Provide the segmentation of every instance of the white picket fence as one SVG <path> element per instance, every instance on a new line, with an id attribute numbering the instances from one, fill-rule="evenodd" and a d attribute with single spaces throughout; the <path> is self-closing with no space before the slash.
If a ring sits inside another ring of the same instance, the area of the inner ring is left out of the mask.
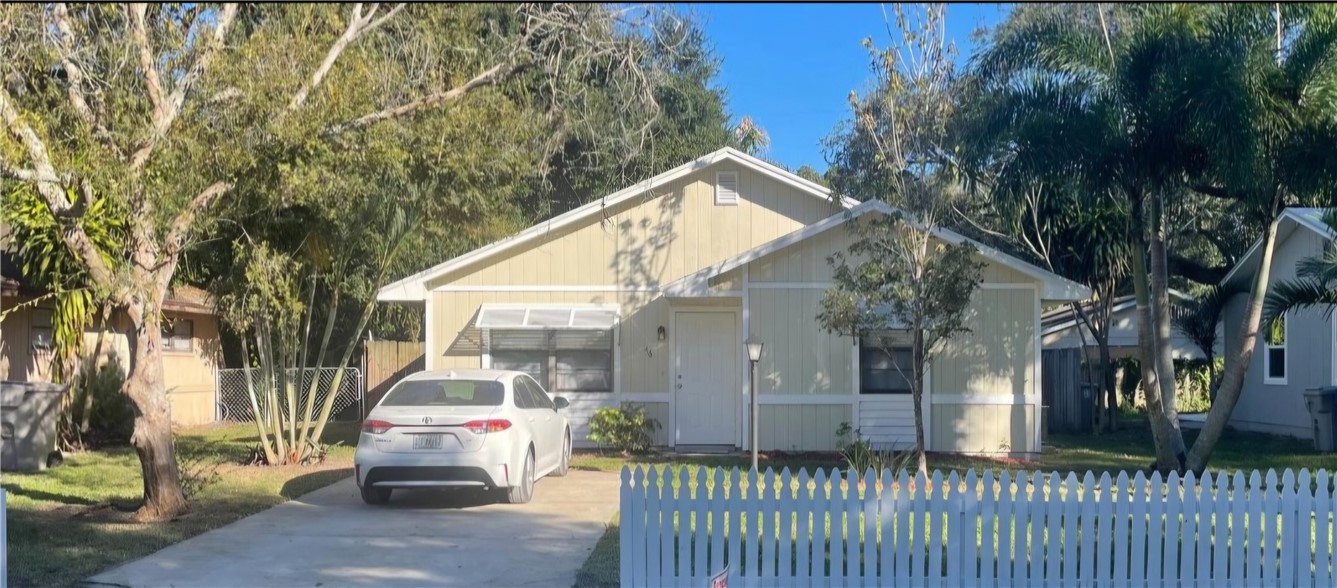
<path id="1" fill-rule="evenodd" d="M 1092 475 L 994 472 L 923 476 L 870 472 L 850 482 L 838 471 L 757 473 L 683 467 L 674 476 L 659 469 L 623 468 L 620 503 L 620 580 L 623 587 L 708 587 L 708 578 L 728 566 L 730 587 L 746 586 L 1190 586 L 1334 586 L 1332 479 L 1327 471 L 1276 472 L 1207 476 L 1151 475 Z"/>
<path id="2" fill-rule="evenodd" d="M 5 490 L 0 489 L 0 588 L 5 588 L 7 585 L 8 572 L 7 557 L 7 498 Z"/>

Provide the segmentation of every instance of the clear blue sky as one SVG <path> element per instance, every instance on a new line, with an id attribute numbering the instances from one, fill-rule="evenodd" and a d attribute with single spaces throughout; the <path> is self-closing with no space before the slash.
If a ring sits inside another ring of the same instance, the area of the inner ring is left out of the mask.
<path id="1" fill-rule="evenodd" d="M 722 61 L 718 84 L 727 90 L 728 107 L 735 120 L 747 114 L 770 135 L 771 145 L 763 156 L 794 169 L 806 164 L 822 172 L 827 168 L 821 143 L 849 113 L 848 95 L 851 90 L 863 90 L 872 79 L 867 52 L 859 45 L 862 39 L 870 36 L 878 47 L 886 47 L 891 41 L 880 4 L 831 4 L 693 4 L 682 6 L 701 20 L 717 55 Z M 956 43 L 960 60 L 965 60 L 974 48 L 970 40 L 971 32 L 981 27 L 994 25 L 1007 15 L 1007 4 L 954 4 L 947 7 L 947 36 Z M 886 14 L 891 16 L 891 5 L 887 5 Z"/>

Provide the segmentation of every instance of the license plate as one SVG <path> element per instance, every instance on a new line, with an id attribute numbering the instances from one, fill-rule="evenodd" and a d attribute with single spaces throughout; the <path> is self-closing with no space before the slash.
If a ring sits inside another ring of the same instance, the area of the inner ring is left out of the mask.
<path id="1" fill-rule="evenodd" d="M 442 449 L 443 445 L 443 434 L 419 434 L 414 436 L 413 445 L 413 449 L 418 450 L 425 450 Z"/>

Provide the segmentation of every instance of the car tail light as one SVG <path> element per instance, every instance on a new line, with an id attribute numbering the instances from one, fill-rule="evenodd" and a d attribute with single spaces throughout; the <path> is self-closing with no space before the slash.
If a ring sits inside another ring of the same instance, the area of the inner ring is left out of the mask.
<path id="1" fill-rule="evenodd" d="M 368 419 L 362 425 L 362 431 L 373 434 L 383 434 L 394 426 L 389 422 L 378 420 L 372 420 Z"/>
<path id="2" fill-rule="evenodd" d="M 508 420 L 504 419 L 489 419 L 487 420 L 477 420 L 468 422 L 461 426 L 475 434 L 480 434 L 503 431 L 511 427 L 512 423 Z"/>

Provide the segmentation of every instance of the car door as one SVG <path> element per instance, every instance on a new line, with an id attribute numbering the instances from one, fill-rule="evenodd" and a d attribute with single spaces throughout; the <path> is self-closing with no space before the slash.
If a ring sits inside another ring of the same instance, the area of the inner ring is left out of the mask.
<path id="1" fill-rule="evenodd" d="M 516 377 L 515 382 L 516 405 L 530 432 L 535 449 L 535 469 L 540 472 L 545 471 L 551 466 L 550 448 L 547 439 L 547 424 L 544 418 L 544 412 L 541 406 L 541 393 L 536 390 L 530 378 L 522 375 Z"/>
<path id="2" fill-rule="evenodd" d="M 557 417 L 555 405 L 551 398 L 537 382 L 527 376 L 525 377 L 534 396 L 536 405 L 535 418 L 536 427 L 541 430 L 541 434 L 543 448 L 539 450 L 549 458 L 545 462 L 551 467 L 556 467 L 561 457 L 561 432 L 559 428 L 560 421 Z"/>

